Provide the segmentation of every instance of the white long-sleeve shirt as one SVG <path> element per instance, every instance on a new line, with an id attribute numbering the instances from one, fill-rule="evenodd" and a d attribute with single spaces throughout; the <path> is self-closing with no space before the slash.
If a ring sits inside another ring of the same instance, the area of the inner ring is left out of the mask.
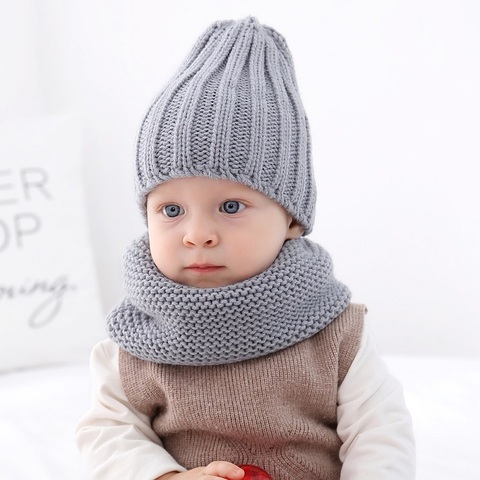
<path id="1" fill-rule="evenodd" d="M 340 450 L 340 459 L 343 463 L 340 480 L 411 480 L 415 478 L 415 450 L 411 418 L 405 405 L 402 388 L 398 381 L 390 375 L 384 363 L 378 354 L 370 337 L 364 332 L 359 350 L 338 392 L 338 421 L 337 432 L 343 443 Z M 118 346 L 110 340 L 105 340 L 94 348 L 91 358 L 92 384 L 92 406 L 78 424 L 76 435 L 78 447 L 86 461 L 93 480 L 120 479 L 152 480 L 168 472 L 185 470 L 163 447 L 161 442 L 151 427 L 150 419 L 133 408 L 129 403 L 121 384 L 118 363 Z"/>

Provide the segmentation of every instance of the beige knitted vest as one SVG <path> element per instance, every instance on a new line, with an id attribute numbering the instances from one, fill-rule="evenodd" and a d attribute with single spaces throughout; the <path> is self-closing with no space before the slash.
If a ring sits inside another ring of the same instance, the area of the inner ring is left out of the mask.
<path id="1" fill-rule="evenodd" d="M 363 328 L 364 306 L 352 304 L 328 326 L 312 337 L 278 352 L 259 358 L 225 365 L 209 366 L 175 366 L 139 360 L 121 349 L 119 364 L 123 387 L 130 403 L 139 411 L 151 417 L 153 428 L 167 449 L 179 463 L 188 469 L 207 464 L 215 460 L 225 460 L 237 464 L 255 464 L 267 470 L 275 480 L 339 480 L 341 465 L 338 455 L 341 442 L 336 432 L 337 420 L 337 392 L 358 350 Z"/>

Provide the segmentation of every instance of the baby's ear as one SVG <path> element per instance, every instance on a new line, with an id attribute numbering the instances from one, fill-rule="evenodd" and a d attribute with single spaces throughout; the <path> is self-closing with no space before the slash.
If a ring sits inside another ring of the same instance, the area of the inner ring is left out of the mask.
<path id="1" fill-rule="evenodd" d="M 288 240 L 298 238 L 302 236 L 304 232 L 304 227 L 293 218 L 291 216 L 289 220 L 289 225 L 287 233 L 286 240 Z"/>

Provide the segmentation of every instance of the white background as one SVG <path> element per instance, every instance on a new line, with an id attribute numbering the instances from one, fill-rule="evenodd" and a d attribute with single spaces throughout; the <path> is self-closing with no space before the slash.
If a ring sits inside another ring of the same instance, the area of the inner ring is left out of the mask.
<path id="1" fill-rule="evenodd" d="M 147 107 L 187 54 L 196 39 L 212 21 L 253 15 L 285 35 L 294 57 L 301 94 L 312 126 L 313 150 L 319 195 L 315 230 L 311 237 L 328 249 L 333 258 L 337 276 L 351 287 L 354 300 L 368 304 L 370 325 L 382 353 L 480 356 L 480 193 L 480 3 L 476 0 L 294 0 L 217 1 L 187 0 L 0 0 L 0 121 L 66 111 L 78 113 L 83 123 L 85 164 L 83 170 L 91 237 L 105 313 L 122 297 L 122 255 L 127 244 L 145 229 L 134 200 L 132 176 L 136 133 Z"/>

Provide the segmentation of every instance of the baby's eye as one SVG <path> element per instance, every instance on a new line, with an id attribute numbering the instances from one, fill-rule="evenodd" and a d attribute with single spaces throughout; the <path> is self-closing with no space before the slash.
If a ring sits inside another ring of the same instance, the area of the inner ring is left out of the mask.
<path id="1" fill-rule="evenodd" d="M 224 202 L 221 207 L 220 210 L 225 213 L 229 214 L 233 214 L 237 213 L 245 208 L 244 204 L 240 202 L 231 200 L 227 200 L 229 201 Z"/>
<path id="2" fill-rule="evenodd" d="M 184 211 L 182 207 L 178 205 L 172 204 L 163 207 L 162 212 L 168 217 L 173 218 L 184 213 Z"/>

